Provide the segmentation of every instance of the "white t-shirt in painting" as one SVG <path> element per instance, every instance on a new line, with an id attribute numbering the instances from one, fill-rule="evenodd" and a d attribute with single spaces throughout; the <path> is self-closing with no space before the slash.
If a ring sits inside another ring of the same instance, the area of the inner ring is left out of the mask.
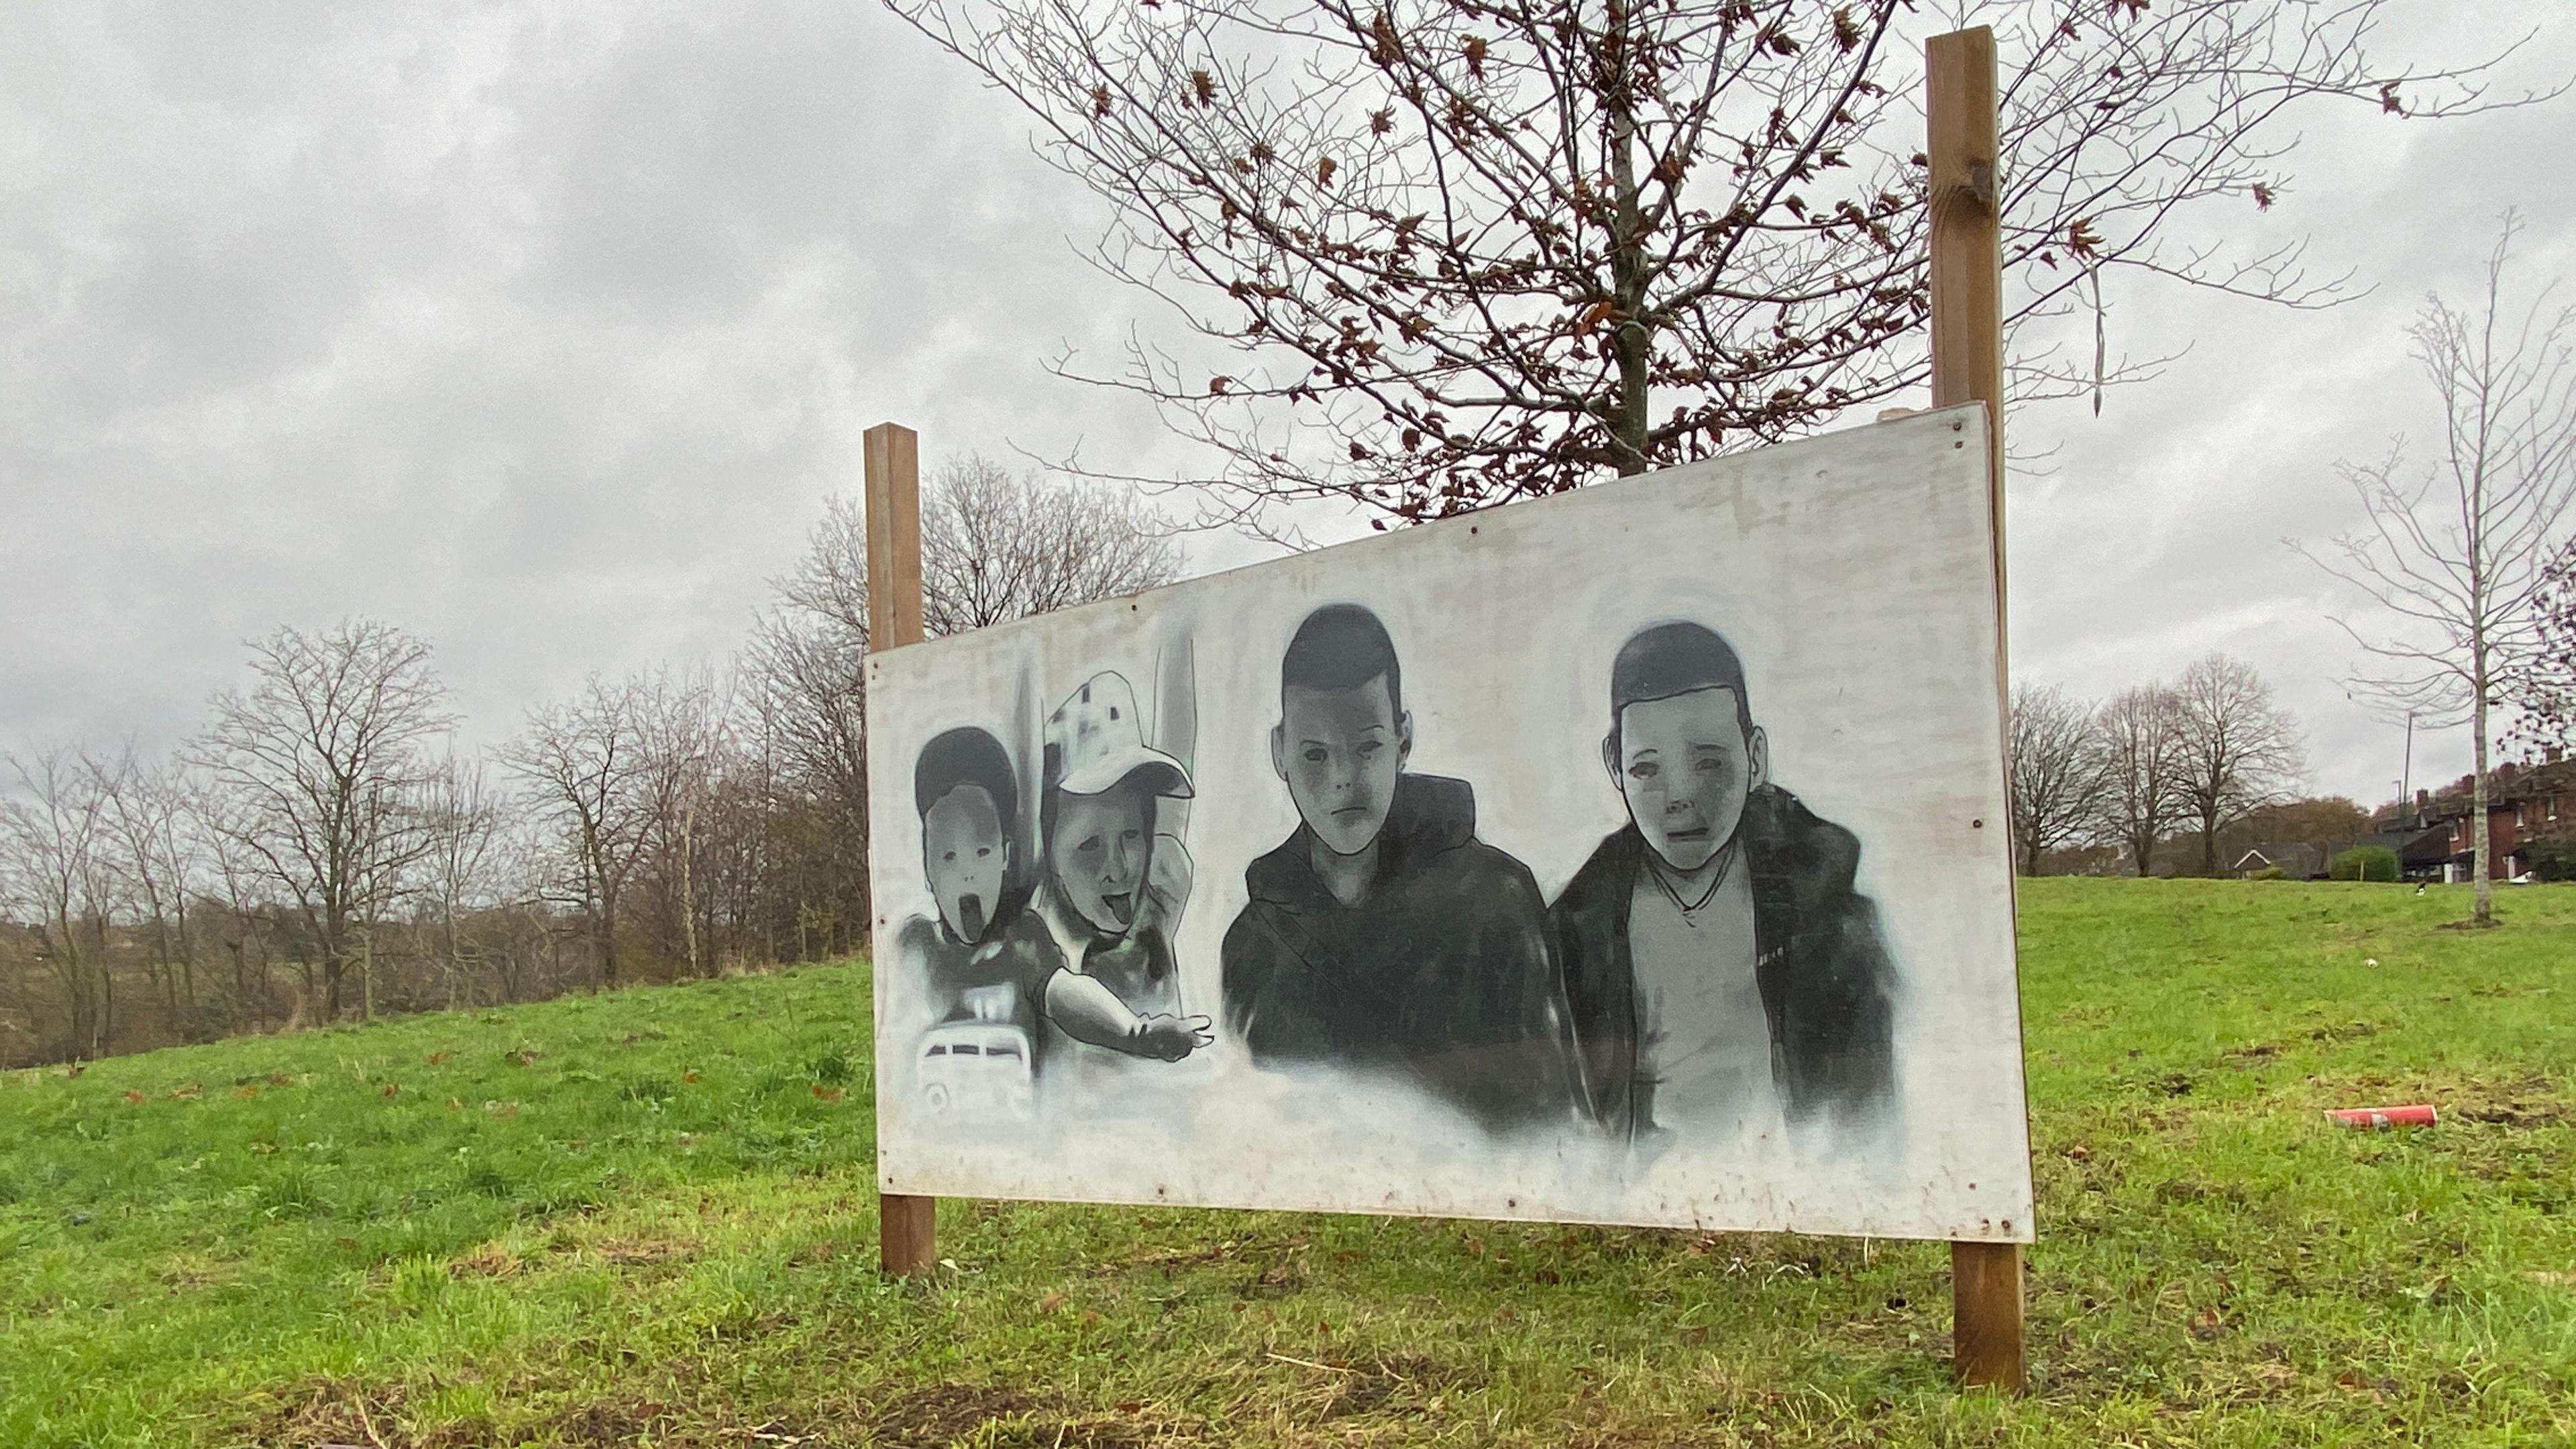
<path id="1" fill-rule="evenodd" d="M 1698 901 L 1687 901 L 1651 857 L 1641 862 L 1631 900 L 1629 930 L 1639 1021 L 1638 1086 L 1653 1127 L 1694 1137 L 1721 1138 L 1775 1133 L 1782 1119 L 1772 1075 L 1770 1036 L 1756 975 L 1757 945 L 1749 873 L 1733 858 Z"/>

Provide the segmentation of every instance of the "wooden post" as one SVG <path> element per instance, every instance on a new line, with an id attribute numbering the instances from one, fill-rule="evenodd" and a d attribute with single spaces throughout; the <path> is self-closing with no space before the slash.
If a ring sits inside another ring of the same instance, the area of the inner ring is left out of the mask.
<path id="1" fill-rule="evenodd" d="M 1933 36 L 1927 44 L 1931 371 L 1935 407 L 1983 401 L 1988 413 L 1988 475 L 1999 630 L 2005 601 L 2004 502 L 2004 414 L 1996 61 L 1992 31 L 1979 27 Z M 1952 1243 L 1954 1310 L 1954 1371 L 1962 1384 L 2019 1393 L 2025 1383 L 2023 1254 L 2018 1243 L 1958 1241 Z M 2004 639 L 1998 634 L 1996 688 L 2009 707 Z"/>
<path id="2" fill-rule="evenodd" d="M 920 642 L 924 631 L 921 575 L 917 435 L 910 429 L 889 421 L 864 432 L 864 500 L 867 546 L 869 649 L 880 652 Z"/>
<path id="3" fill-rule="evenodd" d="M 920 642 L 924 632 L 921 576 L 917 434 L 889 421 L 864 432 L 864 504 L 866 531 L 869 650 L 880 651 Z M 881 1268 L 892 1275 L 925 1273 L 936 1261 L 936 1198 L 880 1192 Z"/>
<path id="4" fill-rule="evenodd" d="M 2004 482 L 1999 189 L 1995 52 L 1990 28 L 1976 28 L 1934 36 L 1927 45 L 1930 236 L 1930 332 L 1933 405 L 1937 408 L 1982 400 L 1989 408 L 1989 489 L 1995 522 L 1998 601 L 2002 600 Z"/>

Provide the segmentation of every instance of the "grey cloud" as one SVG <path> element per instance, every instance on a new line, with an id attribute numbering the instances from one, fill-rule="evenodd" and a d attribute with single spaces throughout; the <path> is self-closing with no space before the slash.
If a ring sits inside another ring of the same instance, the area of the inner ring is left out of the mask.
<path id="1" fill-rule="evenodd" d="M 721 657 L 795 552 L 823 494 L 854 485 L 859 430 L 888 417 L 919 427 L 930 452 L 1010 444 L 1146 473 L 1186 463 L 1142 408 L 1047 375 L 1040 361 L 1066 345 L 1106 365 L 1131 324 L 1163 316 L 1076 259 L 1101 222 L 1097 204 L 1030 154 L 1025 119 L 872 3 L 818 0 L 691 12 L 617 5 L 20 7 L 0 69 L 0 738 L 186 730 L 206 692 L 236 677 L 242 637 L 365 611 L 424 633 L 487 738 L 588 670 Z M 2437 129 L 2387 125 L 2365 109 L 2317 115 L 2280 208 L 2241 219 L 2246 239 L 2315 232 L 2320 259 L 2387 284 L 2352 308 L 2295 316 L 2166 292 L 2113 297 L 2118 335 L 2138 352 L 2192 339 L 2194 354 L 2167 379 L 2114 394 L 2101 421 L 2068 406 L 2017 415 L 2015 436 L 2055 452 L 2055 472 L 2015 483 L 2015 662 L 2026 673 L 2101 691 L 2222 646 L 2264 666 L 2313 728 L 2324 786 L 2384 793 L 2389 734 L 2344 704 L 2333 682 L 2351 652 L 2322 616 L 2331 594 L 2277 540 L 2330 533 L 2350 517 L 2331 459 L 2375 452 L 2413 394 L 2397 330 L 2425 285 L 2458 289 L 2506 200 L 2533 209 L 2532 274 L 2569 270 L 2576 200 L 2550 184 L 2576 132 L 2566 104 Z M 2553 32 L 2529 70 L 2576 74 L 2576 42 Z M 1238 563 L 1261 549 L 1217 538 L 1193 546 L 1201 566 Z"/>
<path id="2" fill-rule="evenodd" d="M 2232 239 L 2245 246 L 2307 234 L 2319 275 L 2351 267 L 2367 296 L 2324 312 L 2290 312 L 2160 289 L 2112 290 L 2114 342 L 2144 356 L 2187 345 L 2190 354 L 2159 381 L 2112 393 L 2099 421 L 2073 405 L 2031 410 L 2015 421 L 2019 436 L 2056 447 L 2047 476 L 2016 479 L 2011 509 L 2015 670 L 2100 692 L 2178 669 L 2199 653 L 2221 648 L 2256 663 L 2309 727 L 2317 787 L 2372 801 L 2388 798 L 2403 767 L 2403 723 L 2376 718 L 2347 697 L 2342 681 L 2365 662 L 2333 615 L 2367 631 L 2387 621 L 2283 544 L 2286 537 L 2322 543 L 2362 521 L 2336 460 L 2376 460 L 2401 433 L 2420 464 L 2440 419 L 2408 356 L 2403 329 L 2429 290 L 2467 302 L 2505 206 L 2520 206 L 2528 223 L 2519 272 L 2529 286 L 2576 272 L 2576 193 L 2555 181 L 2576 138 L 2576 108 L 2564 101 L 2434 126 L 2400 122 L 2363 110 L 2320 113 L 2289 160 L 2294 182 L 2272 214 L 2246 216 Z M 2416 785 L 2441 783 L 2469 768 L 2465 730 L 2418 734 L 2412 767 Z M 2576 75 L 2576 31 L 2558 24 L 2514 66 L 2532 83 Z M 2515 14 L 2485 12 L 2483 32 L 2425 39 L 2435 54 L 2456 55 L 2518 32 Z"/>
<path id="3" fill-rule="evenodd" d="M 0 638 L 12 663 L 0 734 L 176 732 L 239 666 L 238 640 L 274 626 L 368 611 L 426 633 L 484 729 L 507 730 L 520 707 L 595 669 L 722 654 L 830 491 L 850 486 L 860 427 L 900 415 L 941 448 L 1125 431 L 1035 365 L 1051 345 L 1111 337 L 1124 306 L 1092 307 L 1064 238 L 1092 224 L 1028 154 L 1018 124 L 874 6 L 811 3 L 740 14 L 647 17 L 622 7 L 405 9 L 397 21 L 326 7 L 45 13 L 0 72 L 0 173 L 14 199 L 0 226 L 0 422 Z"/>

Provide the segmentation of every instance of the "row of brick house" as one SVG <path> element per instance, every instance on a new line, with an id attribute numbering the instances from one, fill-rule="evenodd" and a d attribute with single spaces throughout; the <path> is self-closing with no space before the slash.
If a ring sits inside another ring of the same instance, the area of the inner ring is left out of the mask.
<path id="1" fill-rule="evenodd" d="M 2263 842 L 2243 851 L 2231 864 L 2231 874 L 2249 877 L 2277 873 L 2292 879 L 2325 879 L 2332 857 L 2356 846 L 2384 846 L 2398 853 L 2405 879 L 2462 883 L 2472 878 L 2475 838 L 2470 819 L 2473 809 L 2470 778 L 2465 776 L 2440 790 L 2418 790 L 2411 805 L 2384 807 L 2371 818 L 2369 832 L 2331 844 L 2314 840 Z M 2530 875 L 2534 867 L 2532 843 L 2549 838 L 2576 841 L 2576 759 L 2564 759 L 2554 750 L 2541 765 L 2501 764 L 2490 773 L 2487 825 L 2493 878 L 2512 881 Z"/>
<path id="2" fill-rule="evenodd" d="M 2506 762 L 2490 772 L 2487 821 L 2492 877 L 2509 880 L 2529 875 L 2532 865 L 2529 848 L 2534 840 L 2576 831 L 2576 760 L 2563 759 L 2553 750 L 2547 762 L 2530 766 Z M 2377 832 L 2368 843 L 2387 844 L 2398 850 L 2407 878 L 2463 882 L 2473 878 L 2474 836 L 2471 777 L 2466 776 L 2438 791 L 2419 790 L 2410 808 L 2384 811 L 2374 822 Z"/>

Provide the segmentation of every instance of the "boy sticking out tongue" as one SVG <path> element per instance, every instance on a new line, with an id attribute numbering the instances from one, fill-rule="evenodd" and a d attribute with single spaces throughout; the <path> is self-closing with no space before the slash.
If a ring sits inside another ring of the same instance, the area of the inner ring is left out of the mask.
<path id="1" fill-rule="evenodd" d="M 1028 889 L 1018 883 L 1014 846 L 1019 792 L 1009 758 L 999 741 L 982 729 L 967 727 L 946 731 L 926 745 L 916 762 L 916 804 L 921 819 L 925 873 L 936 903 L 936 915 L 909 919 L 898 935 L 898 956 L 918 972 L 934 1023 L 978 1020 L 1019 1027 L 1037 1050 L 1041 1015 L 1074 1039 L 1139 1056 L 1177 1061 L 1205 1042 L 1204 1019 L 1135 1015 L 1103 984 L 1065 970 L 1063 955 L 1028 904 Z"/>

